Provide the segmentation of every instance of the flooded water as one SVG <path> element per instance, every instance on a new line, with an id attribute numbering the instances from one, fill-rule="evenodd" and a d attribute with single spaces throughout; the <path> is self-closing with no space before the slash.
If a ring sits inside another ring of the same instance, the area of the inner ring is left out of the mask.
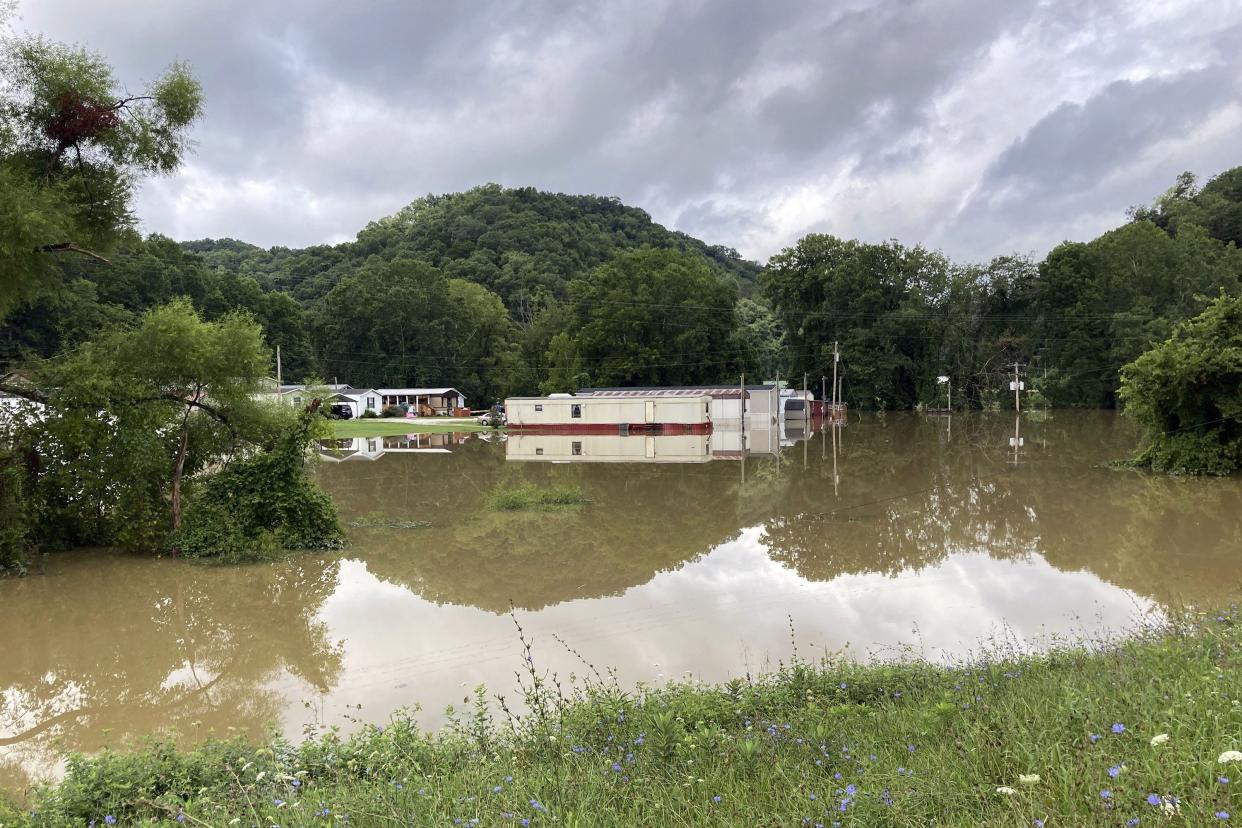
<path id="1" fill-rule="evenodd" d="M 568 648 L 627 683 L 693 676 L 711 681 L 769 668 L 791 655 L 791 624 L 801 657 L 842 649 L 858 658 L 893 655 L 903 647 L 935 660 L 963 656 L 986 640 L 1037 645 L 1059 635 L 1107 636 L 1173 603 L 1211 606 L 1230 602 L 1242 588 L 1242 479 L 1181 481 L 1102 467 L 1134 449 L 1130 424 L 1110 413 L 1066 412 L 1016 426 L 1012 416 L 853 416 L 838 433 L 753 432 L 742 434 L 613 437 L 434 435 L 339 442 L 316 470 L 351 529 L 346 552 L 239 569 L 85 552 L 49 557 L 45 574 L 0 583 L 0 787 L 15 790 L 61 769 L 61 749 L 92 751 L 162 729 L 192 740 L 210 732 L 259 734 L 269 724 L 295 737 L 307 726 L 384 720 L 396 709 L 421 703 L 429 727 L 476 685 L 511 693 L 521 656 L 510 605 L 535 643 L 536 663 L 564 676 L 587 669 Z M 503 513 L 487 507 L 489 491 L 519 482 L 579 485 L 591 502 L 556 512 Z"/>

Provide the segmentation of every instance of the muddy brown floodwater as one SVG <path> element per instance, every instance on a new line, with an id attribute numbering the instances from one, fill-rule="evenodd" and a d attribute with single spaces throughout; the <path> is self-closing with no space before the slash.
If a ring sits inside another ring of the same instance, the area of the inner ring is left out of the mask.
<path id="1" fill-rule="evenodd" d="M 352 528 L 347 551 L 246 568 L 222 568 L 88 551 L 48 557 L 45 574 L 0 582 L 0 788 L 16 790 L 61 771 L 63 750 L 95 751 L 165 729 L 188 741 L 210 734 L 260 734 L 269 724 L 294 737 L 308 726 L 384 720 L 399 708 L 421 704 L 429 727 L 480 684 L 511 693 L 521 656 L 509 605 L 534 641 L 537 664 L 565 676 L 588 669 L 553 634 L 601 669 L 614 668 L 623 684 L 686 677 L 716 680 L 773 667 L 791 654 L 791 623 L 800 656 L 841 649 L 860 659 L 909 651 L 934 659 L 963 658 L 982 646 L 1038 646 L 1057 636 L 1113 636 L 1174 604 L 1229 604 L 1242 586 L 1242 479 L 1171 479 L 1105 468 L 1136 445 L 1130 424 L 1109 412 L 1059 412 L 1043 420 L 1023 418 L 1017 440 L 1013 415 L 853 417 L 839 433 L 751 432 L 744 462 L 737 434 L 677 438 L 515 437 L 441 435 L 345 441 L 333 446 L 316 472 Z M 579 485 L 591 502 L 554 513 L 501 513 L 487 508 L 488 492 L 520 481 Z"/>

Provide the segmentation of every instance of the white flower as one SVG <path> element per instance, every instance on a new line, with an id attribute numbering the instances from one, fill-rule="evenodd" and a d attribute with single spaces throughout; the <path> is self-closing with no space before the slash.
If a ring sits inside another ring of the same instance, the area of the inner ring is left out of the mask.
<path id="1" fill-rule="evenodd" d="M 1031 785 L 1039 783 L 1041 779 L 1039 774 L 1019 774 L 1019 783 L 1026 785 Z"/>
<path id="2" fill-rule="evenodd" d="M 1161 806 L 1163 813 L 1167 816 L 1171 817 L 1177 815 L 1180 811 L 1180 806 L 1178 802 L 1173 801 L 1167 797 L 1163 797 Z"/>
<path id="3" fill-rule="evenodd" d="M 1218 758 L 1218 763 L 1242 762 L 1242 751 L 1232 750 L 1228 750 L 1220 754 Z"/>
<path id="4" fill-rule="evenodd" d="M 1154 736 L 1150 741 L 1150 745 L 1154 747 L 1163 744 L 1169 740 L 1169 734 L 1164 733 Z"/>
<path id="5" fill-rule="evenodd" d="M 998 794 L 1008 795 L 1012 795 L 1016 794 L 1016 790 L 1014 788 L 1007 786 L 1000 786 L 995 789 Z"/>

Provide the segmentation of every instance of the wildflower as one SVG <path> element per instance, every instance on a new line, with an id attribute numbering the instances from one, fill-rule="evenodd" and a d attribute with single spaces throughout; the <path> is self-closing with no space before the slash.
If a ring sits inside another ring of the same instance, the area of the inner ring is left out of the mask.
<path id="1" fill-rule="evenodd" d="M 722 797 L 720 795 L 716 795 L 711 799 L 715 803 L 719 803 L 722 801 Z"/>
<path id="2" fill-rule="evenodd" d="M 1100 799 L 1113 799 L 1113 792 L 1108 790 L 1100 791 Z"/>
<path id="3" fill-rule="evenodd" d="M 912 744 L 908 744 L 907 749 L 909 753 L 914 753 L 916 749 L 914 745 Z"/>
<path id="4" fill-rule="evenodd" d="M 281 799 L 277 798 L 273 800 L 275 808 L 280 808 L 284 806 L 285 802 Z"/>
<path id="5" fill-rule="evenodd" d="M 1138 817 L 1134 817 L 1126 821 L 1126 826 L 1132 828 L 1140 824 L 1140 820 Z"/>
<path id="6" fill-rule="evenodd" d="M 499 793 L 503 790 L 502 786 L 498 785 L 493 787 L 493 793 Z"/>
<path id="7" fill-rule="evenodd" d="M 1230 780 L 1225 776 L 1218 777 L 1218 782 L 1221 784 L 1228 784 Z"/>
<path id="8" fill-rule="evenodd" d="M 1094 744 L 1094 743 L 1098 742 L 1101 737 L 1099 734 L 1090 734 L 1089 737 L 1090 741 Z"/>
<path id="9" fill-rule="evenodd" d="M 1242 752 L 1235 750 L 1227 750 L 1220 754 L 1218 758 L 1218 763 L 1242 762 Z"/>
<path id="10" fill-rule="evenodd" d="M 1153 806 L 1159 806 L 1161 803 L 1161 798 L 1157 794 L 1151 793 L 1146 798 L 1147 803 Z"/>
<path id="11" fill-rule="evenodd" d="M 115 825 L 118 823 L 114 815 L 109 814 L 106 815 L 104 820 L 105 824 L 110 825 Z"/>
<path id="12" fill-rule="evenodd" d="M 523 818 L 520 820 L 520 824 L 525 827 L 530 825 L 530 820 L 527 818 Z"/>
<path id="13" fill-rule="evenodd" d="M 1229 813 L 1223 810 L 1215 813 L 1215 816 L 1220 820 L 1224 821 L 1228 821 L 1230 817 Z"/>
<path id="14" fill-rule="evenodd" d="M 1016 794 L 1016 790 L 1014 788 L 1007 786 L 1000 786 L 995 789 L 998 794 L 1008 795 L 1012 795 Z"/>
<path id="15" fill-rule="evenodd" d="M 1031 785 L 1039 783 L 1041 779 L 1039 774 L 1019 774 L 1019 783 L 1026 785 Z"/>
<path id="16" fill-rule="evenodd" d="M 1112 733 L 1116 734 L 1120 734 L 1126 732 L 1126 728 L 1124 724 L 1120 723 L 1114 723 L 1111 728 Z"/>
<path id="17" fill-rule="evenodd" d="M 623 767 L 618 763 L 614 762 L 611 767 L 614 773 L 620 773 Z"/>
<path id="18" fill-rule="evenodd" d="M 1108 769 L 1108 774 L 1110 778 L 1116 779 L 1120 774 L 1124 766 L 1122 765 L 1116 765 L 1118 766 L 1113 766 Z"/>
<path id="19" fill-rule="evenodd" d="M 1154 747 L 1163 744 L 1169 740 L 1169 734 L 1164 733 L 1154 736 L 1150 741 L 1150 745 Z"/>
<path id="20" fill-rule="evenodd" d="M 857 789 L 855 784 L 851 783 L 846 786 L 845 790 L 846 794 L 852 797 L 856 793 Z"/>
<path id="21" fill-rule="evenodd" d="M 535 810 L 539 811 L 545 808 L 535 799 L 530 799 L 530 806 Z"/>
<path id="22" fill-rule="evenodd" d="M 1033 820 L 1033 825 L 1037 828 L 1044 828 L 1045 823 L 1043 819 L 1037 818 Z"/>

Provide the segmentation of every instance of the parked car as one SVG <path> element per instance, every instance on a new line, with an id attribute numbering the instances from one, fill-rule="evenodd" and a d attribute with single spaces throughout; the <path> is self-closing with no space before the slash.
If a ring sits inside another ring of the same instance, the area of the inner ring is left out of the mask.
<path id="1" fill-rule="evenodd" d="M 503 406 L 496 406 L 491 410 L 477 418 L 477 421 L 480 425 L 498 427 L 506 424 L 506 419 Z"/>
<path id="2" fill-rule="evenodd" d="M 353 412 L 350 405 L 343 403 L 332 404 L 328 412 L 329 419 L 348 420 L 353 418 Z"/>

